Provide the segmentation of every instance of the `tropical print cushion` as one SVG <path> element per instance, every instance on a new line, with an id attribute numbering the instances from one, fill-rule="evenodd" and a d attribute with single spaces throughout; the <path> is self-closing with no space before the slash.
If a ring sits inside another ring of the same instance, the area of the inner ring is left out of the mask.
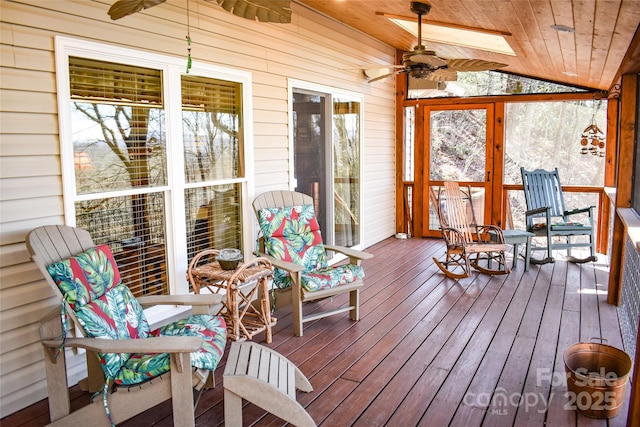
<path id="1" fill-rule="evenodd" d="M 109 289 L 119 284 L 121 280 L 118 268 L 108 245 L 104 244 L 90 249 L 85 252 L 48 266 L 48 271 L 60 289 L 65 299 L 74 310 L 103 295 Z"/>
<path id="2" fill-rule="evenodd" d="M 360 266 L 348 265 L 333 267 L 328 266 L 326 251 L 323 243 L 319 225 L 312 205 L 300 205 L 280 208 L 264 208 L 259 210 L 258 215 L 260 227 L 265 239 L 265 251 L 271 256 L 278 259 L 294 263 L 303 267 L 301 286 L 310 291 L 316 291 L 354 282 L 364 277 L 364 271 Z M 274 286 L 282 289 L 291 286 L 291 277 L 286 271 L 276 268 L 274 272 L 273 280 Z"/>
<path id="3" fill-rule="evenodd" d="M 338 286 L 348 284 L 364 278 L 364 271 L 362 267 L 354 264 L 345 264 L 347 265 L 333 266 L 320 270 L 308 273 L 301 274 L 302 286 L 309 291 L 314 291 L 332 288 Z"/>
<path id="4" fill-rule="evenodd" d="M 210 370 L 215 369 L 223 355 L 227 337 L 226 325 L 223 317 L 211 315 L 197 315 L 170 324 L 151 332 L 149 336 L 199 336 L 205 339 L 200 349 L 190 354 L 191 365 L 195 367 Z M 133 353 L 125 362 L 113 380 L 117 385 L 135 385 L 170 371 L 169 353 L 155 354 Z"/>
<path id="5" fill-rule="evenodd" d="M 121 283 L 120 275 L 110 249 L 107 245 L 101 245 L 48 266 L 48 271 L 75 313 L 79 323 L 89 337 L 109 339 L 125 339 L 146 338 L 149 332 L 149 327 L 142 308 L 129 289 Z M 99 355 L 106 378 L 115 378 L 123 365 L 131 356 L 127 353 L 107 353 Z"/>
<path id="6" fill-rule="evenodd" d="M 315 270 L 327 268 L 327 258 L 323 243 L 319 225 L 312 205 L 301 205 L 279 208 L 268 208 L 260 209 L 258 213 L 259 223 L 265 239 L 265 251 L 274 258 L 294 263 L 303 267 L 305 272 L 310 272 Z M 289 274 L 281 269 L 275 269 L 273 281 L 275 286 L 279 288 L 285 288 L 291 285 Z"/>
<path id="7" fill-rule="evenodd" d="M 166 326 L 150 333 L 148 323 L 141 306 L 128 287 L 123 284 L 114 259 L 108 245 L 101 245 L 69 258 L 50 265 L 48 271 L 63 294 L 64 298 L 75 312 L 79 323 L 89 337 L 108 339 L 134 339 L 165 335 L 192 335 L 201 336 L 206 340 L 200 350 L 191 354 L 192 366 L 214 370 L 222 356 L 226 339 L 226 327 L 223 318 L 217 316 L 199 315 Z M 135 384 L 169 371 L 169 354 L 152 355 L 121 353 L 106 353 L 99 355 L 105 376 L 118 384 Z"/>
<path id="8" fill-rule="evenodd" d="M 195 315 L 186 319 L 182 319 L 151 332 L 150 336 L 196 336 L 201 337 L 205 340 L 202 345 L 198 350 L 191 353 L 191 365 L 195 367 L 210 370 L 214 370 L 222 357 L 226 343 L 227 337 L 227 332 L 225 320 L 222 316 L 210 315 Z"/>

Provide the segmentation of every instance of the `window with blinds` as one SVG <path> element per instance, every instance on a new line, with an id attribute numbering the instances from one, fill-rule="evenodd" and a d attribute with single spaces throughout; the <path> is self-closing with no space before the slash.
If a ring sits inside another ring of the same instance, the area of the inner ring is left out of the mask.
<path id="1" fill-rule="evenodd" d="M 63 175 L 73 170 L 75 226 L 88 230 L 96 244 L 108 243 L 114 253 L 123 281 L 137 296 L 169 293 L 170 265 L 184 272 L 189 261 L 198 251 L 209 248 L 242 248 L 242 195 L 245 182 L 242 129 L 242 83 L 175 72 L 170 74 L 160 63 L 157 69 L 75 56 L 68 56 L 71 138 L 60 138 L 73 146 L 73 167 L 63 165 Z M 163 92 L 163 79 L 180 79 L 181 97 L 168 97 Z M 182 99 L 181 116 L 171 114 L 166 108 L 165 99 Z M 182 140 L 170 140 L 169 125 L 182 130 Z M 184 158 L 172 161 L 171 156 L 180 151 Z M 187 235 L 172 236 L 175 230 L 185 230 Z M 186 283 L 177 287 L 186 291 Z M 183 210 L 185 215 L 173 214 Z"/>
<path id="2" fill-rule="evenodd" d="M 208 248 L 241 248 L 242 243 L 241 210 L 241 187 L 237 184 L 213 184 L 220 181 L 231 180 L 243 177 L 241 132 L 242 114 L 241 102 L 242 98 L 242 84 L 201 77 L 182 75 L 182 123 L 184 146 L 185 172 L 185 181 L 196 186 L 185 190 L 186 223 L 188 232 L 187 240 L 189 261 L 199 252 Z"/>

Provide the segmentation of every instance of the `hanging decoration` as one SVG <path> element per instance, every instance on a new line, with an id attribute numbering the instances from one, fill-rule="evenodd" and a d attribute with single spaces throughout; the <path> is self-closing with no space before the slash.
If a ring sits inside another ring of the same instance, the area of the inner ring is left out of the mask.
<path id="1" fill-rule="evenodd" d="M 593 106 L 593 112 L 590 125 L 586 127 L 582 133 L 580 142 L 581 146 L 580 153 L 584 155 L 589 154 L 589 153 L 595 156 L 604 157 L 605 155 L 605 136 L 601 129 L 598 126 L 596 122 L 596 102 L 594 99 Z"/>

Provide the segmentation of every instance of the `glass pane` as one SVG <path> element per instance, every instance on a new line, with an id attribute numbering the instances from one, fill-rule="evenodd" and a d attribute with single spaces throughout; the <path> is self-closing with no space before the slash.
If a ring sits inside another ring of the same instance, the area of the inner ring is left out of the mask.
<path id="1" fill-rule="evenodd" d="M 443 97 L 465 97 L 522 94 L 549 93 L 562 93 L 585 92 L 585 89 L 530 78 L 498 71 L 487 71 L 483 72 L 457 72 L 457 81 L 437 82 L 408 76 L 408 99 L 413 99 Z"/>
<path id="2" fill-rule="evenodd" d="M 99 199 L 89 201 L 75 202 L 77 227 L 88 230 L 95 244 L 109 244 L 118 265 L 123 282 L 131 289 L 135 296 L 167 294 L 165 229 L 164 198 L 163 192 L 137 195 Z"/>
<path id="3" fill-rule="evenodd" d="M 430 180 L 438 180 L 469 181 L 483 182 L 485 178 L 486 158 L 486 109 L 471 109 L 469 110 L 444 110 L 432 111 L 430 115 Z"/>
<path id="4" fill-rule="evenodd" d="M 466 207 L 466 215 L 468 224 L 484 224 L 484 218 L 485 192 L 484 188 L 478 187 L 471 187 L 461 184 L 460 189 L 463 195 L 462 200 Z M 444 187 L 438 186 L 431 186 L 431 190 L 439 203 L 440 212 L 445 215 L 444 220 L 446 224 L 446 209 Z M 429 203 L 429 230 L 440 230 L 440 219 L 433 203 Z"/>
<path id="5" fill-rule="evenodd" d="M 200 182 L 236 178 L 244 176 L 244 172 L 241 168 L 242 146 L 240 138 L 242 121 L 241 94 L 241 84 L 202 77 L 182 76 L 183 130 L 186 182 Z"/>
<path id="6" fill-rule="evenodd" d="M 311 94 L 299 92 L 293 92 L 293 116 L 292 120 L 294 132 L 294 176 L 297 182 L 295 190 L 313 197 L 316 213 L 321 229 L 325 233 L 329 233 L 327 225 L 327 212 L 325 211 L 328 200 L 326 196 L 327 192 L 328 177 L 326 152 L 329 144 L 327 140 L 328 136 L 326 129 L 330 124 L 326 118 L 328 113 L 326 109 L 328 95 Z M 327 243 L 330 243 L 331 235 L 325 234 L 324 237 Z"/>
<path id="7" fill-rule="evenodd" d="M 225 248 L 235 248 L 243 250 L 242 243 L 241 210 L 241 184 L 232 184 L 190 189 L 185 190 L 187 238 L 188 257 L 189 261 L 200 251 L 211 248 L 219 250 Z"/>
<path id="8" fill-rule="evenodd" d="M 581 142 L 583 132 L 594 120 L 600 130 L 606 133 L 606 101 L 566 101 L 562 102 L 544 102 L 512 103 L 506 104 L 504 182 L 508 184 L 522 184 L 520 168 L 524 167 L 528 170 L 540 168 L 547 170 L 558 168 L 562 185 L 602 186 L 604 182 L 605 159 L 599 155 L 581 154 L 583 146 Z"/>
<path id="9" fill-rule="evenodd" d="M 414 162 L 415 154 L 414 156 L 415 123 L 415 107 L 405 107 L 404 112 L 404 137 L 403 141 L 404 149 L 404 162 L 403 181 L 414 181 Z"/>
<path id="10" fill-rule="evenodd" d="M 107 103 L 112 104 L 162 107 L 163 103 L 162 96 L 162 74 L 160 70 L 126 64 L 109 62 L 77 57 L 69 57 L 69 74 L 71 99 L 97 103 Z"/>
<path id="11" fill-rule="evenodd" d="M 359 245 L 360 201 L 360 103 L 336 98 L 333 102 L 333 141 L 334 185 L 334 216 L 335 244 L 349 247 Z"/>
<path id="12" fill-rule="evenodd" d="M 166 129 L 163 109 L 145 107 L 75 102 L 72 109 L 72 123 L 75 175 L 77 194 L 89 194 L 112 191 L 163 186 L 167 184 L 166 151 Z"/>

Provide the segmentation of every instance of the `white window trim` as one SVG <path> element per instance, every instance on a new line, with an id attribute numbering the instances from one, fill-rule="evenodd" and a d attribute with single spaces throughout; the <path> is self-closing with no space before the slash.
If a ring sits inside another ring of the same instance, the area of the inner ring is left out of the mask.
<path id="1" fill-rule="evenodd" d="M 60 151 L 63 189 L 65 224 L 75 226 L 75 202 L 83 199 L 76 194 L 75 173 L 63 172 L 74 162 L 73 144 L 64 143 L 72 140 L 70 111 L 71 107 L 69 81 L 69 57 L 73 56 L 140 66 L 161 70 L 164 76 L 163 89 L 168 141 L 182 141 L 182 127 L 174 125 L 182 121 L 172 117 L 181 117 L 180 78 L 186 71 L 186 58 L 159 54 L 62 36 L 55 36 L 56 77 L 60 136 Z M 153 191 L 167 193 L 166 237 L 167 253 L 167 278 L 170 294 L 188 294 L 188 284 L 186 279 L 187 261 L 186 239 L 176 239 L 175 236 L 186 236 L 186 225 L 184 220 L 175 220 L 184 217 L 185 207 L 183 190 L 191 186 L 184 182 L 184 173 L 178 173 L 183 167 L 182 143 L 167 144 L 168 158 L 169 181 L 167 187 L 154 187 Z M 231 180 L 211 182 L 198 182 L 197 187 L 223 183 L 241 183 L 243 203 L 242 215 L 243 243 L 246 257 L 252 252 L 253 246 L 251 201 L 255 191 L 253 156 L 254 149 L 253 134 L 252 74 L 248 72 L 194 61 L 188 75 L 207 77 L 242 83 L 243 121 L 242 125 L 245 177 Z M 121 196 L 127 192 L 117 192 Z"/>
<path id="2" fill-rule="evenodd" d="M 364 95 L 360 93 L 324 85 L 309 82 L 295 79 L 288 79 L 288 113 L 289 121 L 288 125 L 289 131 L 289 151 L 289 188 L 292 192 L 295 187 L 295 180 L 294 173 L 295 169 L 294 158 L 294 145 L 293 106 L 293 93 L 294 89 L 308 90 L 325 94 L 330 95 L 332 99 L 336 97 L 340 97 L 359 102 L 360 106 L 360 125 L 359 134 L 361 135 L 360 142 L 360 167 L 358 172 L 360 177 L 360 194 L 358 202 L 362 213 L 363 201 L 364 203 L 362 187 L 364 180 L 364 114 Z M 355 249 L 364 249 L 363 241 L 364 233 L 362 227 L 359 228 L 359 240 L 360 244 L 353 247 Z M 337 256 L 331 262 L 337 262 L 345 257 Z M 333 167 L 330 172 L 333 174 Z M 333 183 L 333 176 L 331 180 Z M 332 213 L 332 220 L 334 219 Z"/>

